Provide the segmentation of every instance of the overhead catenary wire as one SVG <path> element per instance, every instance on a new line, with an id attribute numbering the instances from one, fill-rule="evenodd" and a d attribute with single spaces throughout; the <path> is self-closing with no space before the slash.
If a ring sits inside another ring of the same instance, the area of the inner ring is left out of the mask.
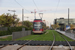
<path id="1" fill-rule="evenodd" d="M 15 0 L 14 0 L 15 2 L 23 8 L 24 8 L 20 3 Z"/>
<path id="2" fill-rule="evenodd" d="M 33 2 L 37 9 L 39 12 L 39 10 L 34 0 L 33 1 Z"/>
<path id="3" fill-rule="evenodd" d="M 18 2 L 16 1 L 18 0 L 14 0 L 17 4 L 27 11 L 30 11 L 26 9 Z"/>
<path id="4" fill-rule="evenodd" d="M 58 2 L 56 8 L 54 15 L 55 18 L 56 13 L 60 3 L 60 0 L 58 0 Z"/>

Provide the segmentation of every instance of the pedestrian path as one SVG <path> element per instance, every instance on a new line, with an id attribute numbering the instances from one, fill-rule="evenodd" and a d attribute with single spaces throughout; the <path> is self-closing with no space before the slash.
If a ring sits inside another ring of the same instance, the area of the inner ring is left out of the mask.
<path id="1" fill-rule="evenodd" d="M 6 38 L 4 37 L 13 36 L 11 35 L 6 35 L 4 36 L 0 36 L 0 38 Z"/>
<path id="2" fill-rule="evenodd" d="M 75 40 L 75 33 L 68 33 L 64 31 L 56 30 L 57 32 L 61 33 L 66 36 L 74 40 Z"/>

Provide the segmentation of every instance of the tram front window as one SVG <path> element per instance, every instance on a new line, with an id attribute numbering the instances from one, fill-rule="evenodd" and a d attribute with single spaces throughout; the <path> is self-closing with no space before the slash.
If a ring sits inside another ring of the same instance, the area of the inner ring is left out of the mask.
<path id="1" fill-rule="evenodd" d="M 41 22 L 34 22 L 34 28 L 35 30 L 39 30 L 43 27 L 42 26 Z"/>

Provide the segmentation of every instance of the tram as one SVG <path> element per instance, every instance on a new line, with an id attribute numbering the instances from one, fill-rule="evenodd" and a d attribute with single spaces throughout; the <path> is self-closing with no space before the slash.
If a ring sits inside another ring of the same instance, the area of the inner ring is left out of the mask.
<path id="1" fill-rule="evenodd" d="M 42 19 L 34 19 L 33 24 L 33 33 L 43 33 L 44 30 L 42 26 Z"/>

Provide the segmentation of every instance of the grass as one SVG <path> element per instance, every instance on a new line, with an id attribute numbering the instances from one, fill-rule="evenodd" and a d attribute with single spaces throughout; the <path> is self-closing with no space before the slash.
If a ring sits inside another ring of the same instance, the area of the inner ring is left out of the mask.
<path id="1" fill-rule="evenodd" d="M 34 34 L 30 35 L 15 40 L 35 40 L 35 41 L 53 41 L 54 38 L 53 38 L 53 34 L 52 31 L 54 32 L 54 35 L 55 35 L 55 41 L 65 41 L 59 34 L 59 33 L 53 30 L 47 30 L 44 34 L 42 34 L 41 35 L 39 34 L 39 35 L 36 35 L 36 34 L 34 35 Z M 12 40 L 12 36 L 9 36 L 4 38 L 0 38 L 0 41 L 11 41 Z M 75 41 L 63 35 L 68 41 Z M 46 32 L 47 32 L 47 33 Z M 45 33 L 46 33 L 46 34 Z"/>
<path id="2" fill-rule="evenodd" d="M 39 35 L 30 35 L 26 36 L 15 40 L 31 40 Z"/>
<path id="3" fill-rule="evenodd" d="M 42 34 L 42 35 L 35 39 L 33 40 L 44 41 L 53 41 L 53 36 L 51 35 L 53 35 L 49 30 L 48 33 L 44 34 Z M 50 37 L 51 37 L 51 38 L 50 39 Z"/>
<path id="4" fill-rule="evenodd" d="M 7 36 L 9 37 L 0 38 L 0 41 L 11 41 L 12 40 L 12 36 Z"/>
<path id="5" fill-rule="evenodd" d="M 60 35 L 59 33 L 53 30 L 52 31 L 54 32 L 56 39 L 55 37 L 55 41 L 65 41 Z M 75 41 L 69 38 L 64 35 L 63 34 L 64 38 L 65 38 L 69 41 Z M 62 35 L 62 34 L 61 33 L 61 35 Z"/>
<path id="6" fill-rule="evenodd" d="M 32 40 L 32 39 L 36 41 L 53 41 L 54 37 L 53 39 L 53 35 L 52 31 L 54 32 L 55 36 L 55 41 L 65 41 L 59 34 L 59 33 L 53 30 L 49 30 L 45 31 L 47 32 L 48 31 L 48 33 L 46 35 L 45 33 L 41 35 L 30 35 L 28 36 L 17 39 L 18 40 Z M 68 41 L 75 41 L 71 39 L 63 35 Z M 36 37 L 38 36 L 38 38 Z"/>

